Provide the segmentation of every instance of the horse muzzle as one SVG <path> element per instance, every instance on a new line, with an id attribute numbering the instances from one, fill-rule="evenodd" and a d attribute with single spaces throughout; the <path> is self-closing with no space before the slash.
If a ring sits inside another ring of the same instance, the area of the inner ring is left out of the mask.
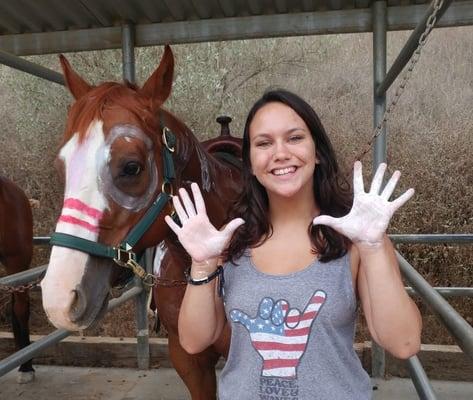
<path id="1" fill-rule="evenodd" d="M 75 331 L 87 328 L 102 317 L 106 310 L 108 303 L 113 262 L 85 254 L 75 250 L 53 247 L 49 266 L 45 277 L 41 283 L 43 302 L 43 307 L 49 320 L 55 327 Z"/>

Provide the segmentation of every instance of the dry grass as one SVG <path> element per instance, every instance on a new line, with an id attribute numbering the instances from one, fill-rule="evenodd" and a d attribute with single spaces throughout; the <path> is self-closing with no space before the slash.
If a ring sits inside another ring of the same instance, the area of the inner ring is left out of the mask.
<path id="1" fill-rule="evenodd" d="M 172 97 L 166 106 L 185 121 L 202 138 L 215 136 L 219 130 L 214 118 L 225 113 L 233 117 L 232 130 L 237 135 L 241 132 L 247 111 L 256 98 L 269 86 L 284 87 L 299 93 L 314 106 L 331 136 L 345 168 L 349 169 L 356 153 L 362 148 L 372 131 L 372 64 L 371 34 L 259 40 L 175 46 L 176 72 Z M 389 122 L 388 162 L 403 173 L 400 191 L 413 186 L 417 194 L 395 217 L 390 227 L 390 233 L 473 233 L 473 156 L 473 121 L 470 116 L 473 97 L 472 27 L 438 30 L 433 32 L 410 83 Z M 40 207 L 34 210 L 36 236 L 47 234 L 53 230 L 61 203 L 62 187 L 52 166 L 70 98 L 63 88 L 5 67 L 0 67 L 0 140 L 2 144 L 0 156 L 0 173 L 13 179 L 32 197 L 40 200 Z M 401 251 L 433 286 L 473 286 L 473 275 L 471 246 L 403 246 Z M 77 70 L 92 82 L 119 79 L 121 72 L 121 54 L 117 51 L 70 54 L 69 58 Z M 121 336 L 134 335 L 134 308 L 129 304 L 123 310 L 113 312 L 99 327 L 84 333 Z M 157 65 L 162 48 L 137 49 L 137 81 L 142 83 Z M 425 307 L 420 303 L 424 318 L 423 342 L 451 343 L 450 337 Z M 33 331 L 50 331 L 42 313 L 39 293 L 33 293 Z M 388 34 L 388 66 L 408 36 L 406 32 Z M 473 299 L 455 299 L 450 302 L 472 323 Z M 33 61 L 57 70 L 59 64 L 55 56 L 30 57 Z M 46 248 L 36 248 L 34 266 L 46 262 L 48 253 Z M 365 171 L 370 171 L 371 157 L 364 159 Z M 359 339 L 365 337 L 364 327 L 360 327 Z M 0 319 L 5 324 L 5 314 Z"/>

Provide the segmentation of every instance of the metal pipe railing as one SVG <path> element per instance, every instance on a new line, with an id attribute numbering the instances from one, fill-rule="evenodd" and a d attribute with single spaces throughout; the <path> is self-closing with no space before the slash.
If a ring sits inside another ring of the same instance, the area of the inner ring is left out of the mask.
<path id="1" fill-rule="evenodd" d="M 32 281 L 33 281 L 39 277 L 45 272 L 47 268 L 47 264 L 40 266 L 13 274 L 0 278 L 0 284 L 8 286 L 15 286 L 24 285 Z"/>
<path id="2" fill-rule="evenodd" d="M 47 264 L 27 270 L 0 278 L 0 285 L 13 286 L 17 286 L 26 284 L 34 280 L 46 271 Z M 473 288 L 467 287 L 434 287 L 432 288 L 444 298 L 455 297 L 473 297 Z M 411 287 L 405 287 L 408 294 L 413 296 L 419 294 Z"/>
<path id="3" fill-rule="evenodd" d="M 468 244 L 473 243 L 473 234 L 388 234 L 389 238 L 395 243 L 428 244 L 442 243 L 455 244 Z M 38 236 L 33 238 L 33 245 L 48 245 L 50 240 L 50 236 Z"/>
<path id="4" fill-rule="evenodd" d="M 0 377 L 27 361 L 33 358 L 43 350 L 48 347 L 59 342 L 73 333 L 64 329 L 57 329 L 57 330 L 22 349 L 4 359 L 0 363 Z M 133 287 L 124 293 L 119 297 L 111 300 L 107 308 L 107 312 L 108 312 L 141 293 L 143 289 L 140 287 Z"/>
<path id="5" fill-rule="evenodd" d="M 63 75 L 55 71 L 29 61 L 15 55 L 13 55 L 4 51 L 0 50 L 0 63 L 33 75 L 50 81 L 64 86 L 65 83 Z"/>
<path id="6" fill-rule="evenodd" d="M 436 395 L 424 370 L 417 356 L 413 356 L 406 360 L 411 378 L 416 389 L 418 395 L 421 400 L 437 400 Z"/>
<path id="7" fill-rule="evenodd" d="M 26 284 L 34 280 L 43 274 L 47 267 L 47 264 L 14 274 L 5 276 L 0 279 L 0 285 L 13 286 L 17 286 Z M 433 287 L 433 289 L 443 297 L 447 298 L 452 297 L 473 297 L 473 288 L 469 287 Z M 408 294 L 413 296 L 419 294 L 411 287 L 405 287 Z M 147 272 L 152 272 L 151 270 Z"/>
<path id="8" fill-rule="evenodd" d="M 427 244 L 434 244 L 438 243 L 443 244 L 473 244 L 473 234 L 390 234 L 389 237 L 394 243 Z"/>
<path id="9" fill-rule="evenodd" d="M 444 298 L 457 297 L 473 297 L 473 287 L 432 287 L 433 291 L 434 290 Z M 413 296 L 419 294 L 411 287 L 405 287 L 408 294 Z"/>
<path id="10" fill-rule="evenodd" d="M 382 82 L 386 75 L 387 55 L 387 0 L 381 1 L 373 1 L 372 6 L 373 40 L 373 88 L 375 88 Z M 387 148 L 386 139 L 387 128 L 384 124 L 375 140 L 373 150 L 373 171 L 375 171 L 380 163 L 386 162 Z M 382 378 L 385 374 L 385 350 L 372 339 L 372 350 L 371 354 L 372 368 L 372 377 L 377 378 Z M 374 90 L 373 95 L 373 127 L 377 127 L 383 119 L 386 109 L 386 93 L 377 94 Z"/>
<path id="11" fill-rule="evenodd" d="M 440 294 L 436 292 L 424 278 L 397 252 L 396 253 L 401 271 L 403 275 L 417 293 L 432 309 L 453 336 L 461 349 L 473 360 L 473 327 L 468 324 L 461 316 Z"/>

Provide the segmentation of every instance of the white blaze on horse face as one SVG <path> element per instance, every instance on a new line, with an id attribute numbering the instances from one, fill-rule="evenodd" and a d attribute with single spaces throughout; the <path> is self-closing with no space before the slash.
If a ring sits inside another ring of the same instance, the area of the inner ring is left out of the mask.
<path id="1" fill-rule="evenodd" d="M 106 199 L 99 189 L 97 178 L 97 165 L 100 161 L 97 156 L 97 152 L 104 142 L 103 125 L 101 121 L 95 121 L 90 125 L 85 140 L 80 144 L 78 140 L 78 134 L 73 135 L 71 139 L 64 145 L 59 154 L 60 158 L 64 161 L 66 182 L 63 208 L 56 227 L 56 232 L 69 234 L 97 242 L 100 220 L 107 205 Z M 53 246 L 46 275 L 41 283 L 44 308 L 51 322 L 57 327 L 73 330 L 77 330 L 77 326 L 70 321 L 69 312 L 75 297 L 73 290 L 80 284 L 89 255 L 79 251 L 62 247 Z"/>

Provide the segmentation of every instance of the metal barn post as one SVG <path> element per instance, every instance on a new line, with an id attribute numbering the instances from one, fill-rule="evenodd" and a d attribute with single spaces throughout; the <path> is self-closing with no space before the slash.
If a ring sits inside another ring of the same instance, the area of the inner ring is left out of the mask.
<path id="1" fill-rule="evenodd" d="M 386 1 L 375 1 L 372 7 L 373 29 L 373 86 L 374 92 L 373 107 L 373 123 L 375 128 L 383 117 L 386 107 L 386 92 L 380 96 L 376 95 L 376 89 L 383 80 L 386 73 L 386 48 L 387 26 L 387 5 Z M 382 378 L 385 374 L 385 351 L 372 340 L 371 354 L 372 362 L 372 378 Z M 380 134 L 376 139 L 373 151 L 373 173 L 379 164 L 386 161 L 386 126 L 384 126 Z"/>
<path id="2" fill-rule="evenodd" d="M 149 369 L 150 364 L 149 347 L 149 336 L 148 323 L 147 308 L 148 290 L 143 290 L 136 298 L 136 314 L 137 336 L 137 364 L 139 369 Z M 135 58 L 134 54 L 135 36 L 134 26 L 129 23 L 122 25 L 122 54 L 123 78 L 131 83 L 135 83 Z M 140 278 L 135 277 L 135 285 L 139 287 L 144 287 Z M 144 257 L 147 268 L 148 266 L 148 257 Z"/>

